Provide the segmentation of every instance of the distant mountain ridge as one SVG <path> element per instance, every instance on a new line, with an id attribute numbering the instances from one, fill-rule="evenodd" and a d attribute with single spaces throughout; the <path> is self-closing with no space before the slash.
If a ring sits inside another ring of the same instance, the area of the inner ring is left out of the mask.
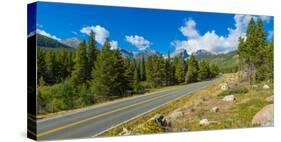
<path id="1" fill-rule="evenodd" d="M 146 59 L 150 56 L 157 55 L 155 56 L 159 56 L 163 55 L 159 52 L 155 50 L 148 49 L 143 51 L 142 51 L 134 54 L 134 58 L 139 59 L 143 58 Z"/>
<path id="2" fill-rule="evenodd" d="M 120 51 L 123 58 L 133 58 L 134 56 L 134 52 L 132 52 L 132 51 L 121 48 Z"/>
<path id="3" fill-rule="evenodd" d="M 208 51 L 203 49 L 200 49 L 196 51 L 197 52 L 191 53 L 198 59 L 202 59 L 209 58 L 216 55 Z"/>
<path id="4" fill-rule="evenodd" d="M 172 53 L 170 54 L 170 58 L 180 57 L 181 55 L 184 59 L 188 59 L 190 55 L 188 53 L 186 49 L 178 49 L 176 50 Z M 164 58 L 168 58 L 168 55 L 164 55 L 163 54 Z"/>
<path id="5" fill-rule="evenodd" d="M 70 47 L 74 48 L 78 47 L 79 43 L 80 45 L 81 40 L 75 37 L 70 38 L 64 39 L 60 42 Z"/>
<path id="6" fill-rule="evenodd" d="M 196 52 L 192 53 L 198 61 L 207 60 L 210 64 L 214 64 L 216 65 L 222 70 L 226 72 L 230 72 L 238 67 L 238 56 L 236 51 L 234 51 L 224 54 L 214 54 L 206 50 L 200 49 L 202 50 L 197 50 Z M 79 45 L 80 41 L 78 38 L 70 38 L 59 41 L 49 37 L 36 33 L 37 34 L 32 34 L 29 38 L 37 36 L 37 45 L 41 47 L 52 48 L 75 48 Z M 155 50 L 149 49 L 143 51 L 137 52 L 132 51 L 125 49 L 120 48 L 120 52 L 123 58 L 124 57 L 125 58 L 146 59 L 150 56 L 156 55 L 157 56 L 162 56 L 167 59 L 168 55 L 164 55 L 159 52 Z M 187 51 L 186 49 L 179 49 L 170 54 L 170 57 L 173 58 L 181 56 L 185 59 L 188 59 L 190 56 Z"/>
<path id="7" fill-rule="evenodd" d="M 49 37 L 43 35 L 36 33 L 38 34 L 36 34 L 32 36 L 36 36 L 37 42 L 37 46 L 52 48 L 71 48 L 71 47 L 67 45 L 62 43 L 59 41 Z"/>

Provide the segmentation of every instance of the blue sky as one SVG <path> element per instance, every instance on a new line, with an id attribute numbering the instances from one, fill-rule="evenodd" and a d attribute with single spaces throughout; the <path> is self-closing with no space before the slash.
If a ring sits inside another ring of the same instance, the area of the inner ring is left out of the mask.
<path id="1" fill-rule="evenodd" d="M 104 43 L 105 38 L 109 39 L 114 47 L 128 49 L 134 51 L 140 51 L 146 49 L 153 49 L 165 54 L 181 48 L 187 49 L 190 53 L 200 49 L 205 49 L 217 53 L 224 53 L 236 49 L 237 43 L 237 37 L 244 36 L 247 23 L 251 17 L 258 18 L 262 18 L 264 21 L 264 27 L 269 34 L 268 38 L 270 39 L 273 32 L 273 18 L 265 16 L 240 15 L 232 14 L 207 13 L 197 12 L 180 11 L 132 8 L 100 6 L 73 4 L 53 3 L 39 2 L 37 5 L 37 31 L 59 40 L 74 37 L 87 40 L 88 38 L 87 33 L 92 29 L 95 33 L 100 46 Z"/>

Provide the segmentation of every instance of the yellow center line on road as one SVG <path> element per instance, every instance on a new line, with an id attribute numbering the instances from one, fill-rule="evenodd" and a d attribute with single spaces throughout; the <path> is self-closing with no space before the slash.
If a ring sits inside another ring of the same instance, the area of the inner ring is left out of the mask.
<path id="1" fill-rule="evenodd" d="M 152 98 L 135 104 L 130 105 L 123 107 L 107 112 L 100 114 L 97 115 L 86 119 L 80 120 L 76 122 L 72 123 L 59 127 L 49 130 L 45 131 L 46 132 L 42 132 L 38 134 L 37 133 L 37 137 L 41 137 L 58 131 L 68 128 L 78 125 L 82 123 L 84 123 L 88 121 L 96 119 L 110 114 L 120 111 L 133 107 L 139 105 L 150 102 L 157 99 L 170 95 L 171 93 L 169 93 L 164 95 L 163 95 Z M 172 92 L 172 93 L 176 93 L 177 92 Z"/>

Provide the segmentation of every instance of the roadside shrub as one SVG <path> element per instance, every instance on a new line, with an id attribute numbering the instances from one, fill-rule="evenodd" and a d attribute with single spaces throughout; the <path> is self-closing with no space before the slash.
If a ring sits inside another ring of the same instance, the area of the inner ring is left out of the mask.
<path id="1" fill-rule="evenodd" d="M 40 86 L 38 89 L 38 97 L 37 95 L 39 101 L 38 102 L 38 107 L 39 105 L 41 109 L 39 113 L 50 112 L 55 112 L 63 110 L 72 109 L 74 106 L 74 90 L 71 81 L 67 80 L 66 81 L 50 86 Z"/>
<path id="2" fill-rule="evenodd" d="M 140 82 L 140 85 L 144 88 L 153 88 L 153 87 L 152 83 L 145 81 L 144 82 Z"/>
<path id="3" fill-rule="evenodd" d="M 136 85 L 134 89 L 134 92 L 138 94 L 140 94 L 144 93 L 145 89 L 146 88 L 142 85 L 144 84 L 140 84 L 140 83 Z"/>
<path id="4" fill-rule="evenodd" d="M 239 87 L 241 88 L 236 88 L 233 90 L 231 90 L 231 93 L 236 94 L 243 94 L 248 93 L 249 90 L 245 87 Z"/>
<path id="5" fill-rule="evenodd" d="M 245 87 L 237 87 L 239 88 L 235 88 L 228 90 L 226 90 L 218 94 L 218 96 L 222 97 L 233 94 L 244 94 L 248 93 L 249 90 Z"/>
<path id="6" fill-rule="evenodd" d="M 220 97 L 222 97 L 227 96 L 231 94 L 229 90 L 225 90 L 227 91 L 223 91 L 217 95 Z"/>

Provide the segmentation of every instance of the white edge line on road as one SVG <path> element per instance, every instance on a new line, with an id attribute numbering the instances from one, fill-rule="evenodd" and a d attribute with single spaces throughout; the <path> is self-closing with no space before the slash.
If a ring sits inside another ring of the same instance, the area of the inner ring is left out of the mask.
<path id="1" fill-rule="evenodd" d="M 145 114 L 155 110 L 174 101 L 186 96 L 191 94 L 201 89 L 208 87 L 210 85 L 205 85 L 207 86 L 204 86 L 190 92 L 189 93 L 176 98 L 169 101 L 156 107 L 149 110 L 145 112 L 131 118 L 122 122 L 111 127 L 92 136 L 90 137 L 98 137 L 96 136 L 100 135 L 109 130 L 119 126 L 130 121 L 139 117 Z M 220 80 L 221 79 L 223 78 L 218 78 L 218 80 L 213 81 L 216 82 Z"/>

